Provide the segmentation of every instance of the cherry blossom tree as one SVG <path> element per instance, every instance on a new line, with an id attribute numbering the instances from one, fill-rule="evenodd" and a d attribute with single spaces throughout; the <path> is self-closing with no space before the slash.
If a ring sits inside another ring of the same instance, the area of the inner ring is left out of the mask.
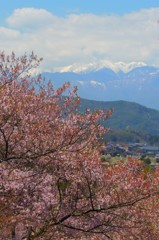
<path id="1" fill-rule="evenodd" d="M 112 113 L 112 109 L 106 112 L 99 110 L 92 113 L 87 109 L 84 114 L 79 114 L 76 110 L 80 100 L 78 96 L 76 87 L 71 91 L 69 90 L 70 84 L 66 83 L 59 88 L 55 90 L 51 82 L 45 83 L 41 76 L 32 76 L 32 70 L 39 65 L 40 61 L 34 53 L 17 58 L 14 53 L 7 57 L 2 51 L 0 57 L 0 238 L 5 240 L 60 239 L 122 239 L 158 239 L 158 181 L 159 177 L 158 170 L 151 172 L 145 172 L 143 167 L 139 160 L 131 158 L 124 163 L 102 165 L 100 153 L 101 145 L 100 140 L 107 131 L 100 123 L 107 120 Z M 63 97 L 67 90 L 68 95 Z"/>

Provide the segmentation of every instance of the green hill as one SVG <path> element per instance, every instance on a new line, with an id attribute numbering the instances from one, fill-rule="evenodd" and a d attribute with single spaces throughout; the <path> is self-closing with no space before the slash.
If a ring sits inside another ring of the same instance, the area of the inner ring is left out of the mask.
<path id="1" fill-rule="evenodd" d="M 159 111 L 145 107 L 139 104 L 131 102 L 123 101 L 115 101 L 109 102 L 95 101 L 83 99 L 81 99 L 81 103 L 79 107 L 79 111 L 83 113 L 86 108 L 88 108 L 92 111 L 95 111 L 97 109 L 107 109 L 107 110 L 111 108 L 113 109 L 113 114 L 108 121 L 104 123 L 105 126 L 110 128 L 111 130 L 109 134 L 111 137 L 111 135 L 115 137 L 115 133 L 116 135 L 116 139 L 120 134 L 121 138 L 125 137 L 127 142 L 128 141 L 132 139 L 139 141 L 146 140 L 144 141 L 148 141 L 149 138 L 152 141 L 157 141 L 159 140 Z M 152 139 L 152 135 L 153 136 L 153 140 Z"/>

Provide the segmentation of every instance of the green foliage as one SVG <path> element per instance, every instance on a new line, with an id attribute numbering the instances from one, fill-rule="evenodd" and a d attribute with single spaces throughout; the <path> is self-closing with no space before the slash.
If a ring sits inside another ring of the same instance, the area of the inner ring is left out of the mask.
<path id="1" fill-rule="evenodd" d="M 97 109 L 108 109 L 113 108 L 113 113 L 109 120 L 102 125 L 110 128 L 111 130 L 107 135 L 105 140 L 108 141 L 110 140 L 116 142 L 145 142 L 151 145 L 159 145 L 159 131 L 155 131 L 158 129 L 159 115 L 159 111 L 148 108 L 136 103 L 124 101 L 118 101 L 106 102 L 81 99 L 81 103 L 79 107 L 79 112 L 84 112 L 86 108 L 92 110 L 90 111 L 94 111 Z"/>
<path id="2" fill-rule="evenodd" d="M 151 163 L 151 159 L 149 158 L 144 158 L 143 161 L 145 164 L 150 165 Z"/>
<path id="3" fill-rule="evenodd" d="M 104 155 L 103 156 L 102 154 L 101 159 L 102 162 L 106 161 L 106 159 Z"/>
<path id="4" fill-rule="evenodd" d="M 111 155 L 107 154 L 108 155 L 102 155 L 101 158 L 102 163 L 103 162 L 107 162 L 111 159 Z"/>

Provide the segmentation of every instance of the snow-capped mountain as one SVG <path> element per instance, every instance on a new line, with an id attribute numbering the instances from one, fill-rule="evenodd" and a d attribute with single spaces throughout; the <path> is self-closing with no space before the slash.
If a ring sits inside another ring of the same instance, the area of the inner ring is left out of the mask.
<path id="1" fill-rule="evenodd" d="M 53 81 L 55 88 L 61 86 L 64 82 L 69 81 L 72 86 L 78 86 L 78 93 L 80 97 L 93 100 L 107 101 L 122 100 L 131 101 L 139 103 L 148 107 L 154 108 L 159 110 L 159 68 L 145 65 L 147 64 L 140 62 L 124 63 L 120 62 L 113 64 L 105 61 L 97 63 L 91 63 L 86 65 L 82 65 L 76 64 L 58 70 L 58 72 L 48 73 L 43 73 L 46 79 L 50 79 Z"/>
<path id="2" fill-rule="evenodd" d="M 117 73 L 117 72 L 121 71 L 125 73 L 126 73 L 137 67 L 147 66 L 146 65 L 146 64 L 142 62 L 132 62 L 128 63 L 120 62 L 113 63 L 109 61 L 103 61 L 105 60 L 101 61 L 85 64 L 79 64 L 75 63 L 75 64 L 55 69 L 59 72 L 73 72 L 78 73 L 94 71 L 98 71 L 104 68 L 108 68 Z"/>

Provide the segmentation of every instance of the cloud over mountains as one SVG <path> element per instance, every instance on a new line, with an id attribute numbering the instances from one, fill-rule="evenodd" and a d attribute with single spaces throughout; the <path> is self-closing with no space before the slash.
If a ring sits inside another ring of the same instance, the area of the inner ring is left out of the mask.
<path id="1" fill-rule="evenodd" d="M 88 64 L 89 62 L 101 60 L 108 60 L 114 62 L 122 61 L 126 62 L 137 61 L 145 62 L 150 65 L 155 65 L 159 66 L 159 61 L 158 57 L 159 53 L 159 27 L 158 23 L 159 13 L 159 8 L 145 9 L 120 16 L 118 15 L 106 15 L 84 14 L 70 14 L 64 17 L 59 17 L 44 9 L 26 8 L 16 9 L 6 20 L 6 25 L 0 27 L 0 31 L 1 37 L 0 41 L 1 49 L 7 52 L 14 50 L 16 53 L 21 54 L 34 50 L 40 57 L 44 57 L 44 61 L 42 67 L 44 71 L 52 71 L 56 68 L 66 66 L 75 63 L 81 63 Z"/>

